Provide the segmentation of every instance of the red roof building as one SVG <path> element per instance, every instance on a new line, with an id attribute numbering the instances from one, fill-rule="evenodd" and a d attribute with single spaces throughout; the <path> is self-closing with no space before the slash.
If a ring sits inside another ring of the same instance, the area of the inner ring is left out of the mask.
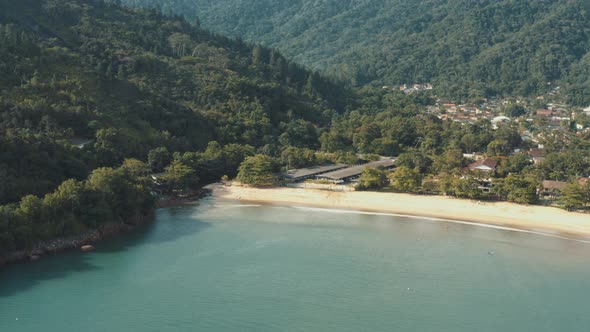
<path id="1" fill-rule="evenodd" d="M 496 169 L 498 162 L 496 159 L 490 158 L 484 158 L 486 159 L 479 160 L 467 166 L 467 168 L 471 171 L 477 171 L 492 172 Z"/>

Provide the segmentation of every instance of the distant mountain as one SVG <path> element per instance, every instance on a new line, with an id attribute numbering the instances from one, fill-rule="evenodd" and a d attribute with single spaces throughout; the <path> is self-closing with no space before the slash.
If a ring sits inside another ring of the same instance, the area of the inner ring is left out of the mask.
<path id="1" fill-rule="evenodd" d="M 0 0 L 0 204 L 17 201 L 25 194 L 44 195 L 68 178 L 84 179 L 95 167 L 119 165 L 125 157 L 146 160 L 150 149 L 162 147 L 172 152 L 201 151 L 213 140 L 222 145 L 232 143 L 248 144 L 256 148 L 274 146 L 282 132 L 301 127 L 305 130 L 328 124 L 333 114 L 343 110 L 347 99 L 347 90 L 287 60 L 277 52 L 231 40 L 192 26 L 182 18 L 165 17 L 156 11 L 124 8 L 108 2 L 87 0 Z M 67 141 L 90 141 L 84 149 L 71 147 Z M 299 145 L 292 134 L 289 144 Z M 206 179 L 208 174 L 200 174 L 200 179 Z"/>
<path id="2" fill-rule="evenodd" d="M 282 51 L 291 59 L 334 76 L 360 85 L 369 83 L 388 85 L 431 82 L 440 95 L 452 97 L 495 95 L 533 95 L 545 92 L 556 84 L 560 84 L 572 103 L 590 105 L 590 24 L 590 2 L 583 0 L 305 0 L 123 0 L 127 5 L 142 6 L 160 6 L 164 12 L 182 14 L 193 20 L 198 18 L 203 26 L 214 31 L 259 42 Z"/>

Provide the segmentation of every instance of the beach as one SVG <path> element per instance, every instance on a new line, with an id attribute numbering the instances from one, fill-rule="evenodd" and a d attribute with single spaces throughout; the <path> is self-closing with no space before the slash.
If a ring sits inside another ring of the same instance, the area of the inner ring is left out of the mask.
<path id="1" fill-rule="evenodd" d="M 230 185 L 218 185 L 212 186 L 214 196 L 227 199 L 261 203 L 294 206 L 305 206 L 335 209 L 344 209 L 424 217 L 482 224 L 511 228 L 549 235 L 580 239 L 590 239 L 590 215 L 586 214 L 568 212 L 559 208 L 499 202 L 476 201 L 439 196 L 429 196 L 393 193 L 371 192 L 352 192 L 297 188 L 271 188 L 265 189 L 253 188 L 234 184 Z"/>

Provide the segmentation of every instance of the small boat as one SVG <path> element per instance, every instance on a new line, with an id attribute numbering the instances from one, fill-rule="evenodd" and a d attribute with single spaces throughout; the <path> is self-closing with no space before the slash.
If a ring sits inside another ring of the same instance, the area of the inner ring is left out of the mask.
<path id="1" fill-rule="evenodd" d="M 90 245 L 85 245 L 81 247 L 80 246 L 80 250 L 84 252 L 90 252 L 95 250 L 96 248 L 94 246 Z"/>

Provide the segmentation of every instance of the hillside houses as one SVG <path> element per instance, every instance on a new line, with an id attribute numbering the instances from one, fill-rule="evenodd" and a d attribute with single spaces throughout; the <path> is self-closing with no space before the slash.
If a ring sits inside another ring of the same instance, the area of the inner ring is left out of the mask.
<path id="1" fill-rule="evenodd" d="M 405 84 L 399 86 L 399 90 L 403 92 L 405 94 L 410 94 L 415 92 L 430 91 L 434 88 L 433 87 L 432 84 L 428 83 L 424 84 L 413 84 L 409 85 Z"/>

